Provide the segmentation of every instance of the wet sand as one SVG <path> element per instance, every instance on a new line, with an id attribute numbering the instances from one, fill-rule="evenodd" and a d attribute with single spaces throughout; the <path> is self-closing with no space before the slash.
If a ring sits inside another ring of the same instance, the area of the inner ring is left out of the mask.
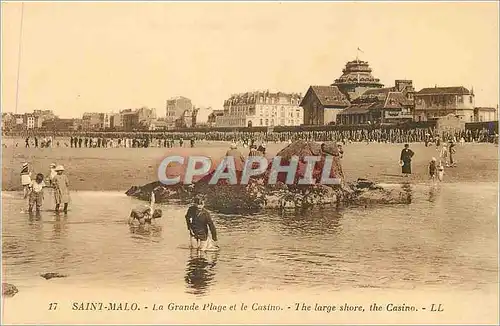
<path id="1" fill-rule="evenodd" d="M 141 185 L 158 180 L 157 171 L 161 161 L 168 155 L 203 155 L 218 160 L 224 155 L 229 146 L 229 142 L 198 142 L 195 148 L 189 148 L 187 143 L 184 148 L 80 148 L 76 149 L 63 147 L 49 149 L 14 147 L 2 148 L 3 165 L 2 170 L 2 190 L 20 190 L 20 168 L 23 162 L 29 162 L 36 173 L 47 174 L 51 162 L 64 165 L 70 181 L 71 190 L 88 190 L 105 191 L 110 190 L 125 191 L 133 185 Z M 402 144 L 353 143 L 344 146 L 343 168 L 348 181 L 360 178 L 366 178 L 383 183 L 399 183 L 402 179 L 401 170 L 398 164 Z M 498 178 L 498 147 L 493 144 L 483 144 L 468 143 L 463 146 L 457 146 L 457 153 L 454 158 L 458 163 L 458 167 L 445 169 L 445 182 L 496 182 Z M 425 147 L 422 143 L 411 144 L 411 148 L 415 153 L 412 166 L 413 172 L 410 181 L 418 183 L 428 181 L 428 163 L 433 156 L 439 157 L 435 146 Z M 268 143 L 268 156 L 275 154 L 287 145 L 286 143 Z M 240 148 L 244 155 L 248 155 L 248 149 Z"/>

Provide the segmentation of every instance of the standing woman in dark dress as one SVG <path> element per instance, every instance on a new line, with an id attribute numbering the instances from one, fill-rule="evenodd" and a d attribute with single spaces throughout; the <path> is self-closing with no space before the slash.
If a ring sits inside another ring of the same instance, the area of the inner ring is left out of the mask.
<path id="1" fill-rule="evenodd" d="M 402 164 L 402 173 L 407 177 L 410 173 L 411 175 L 411 162 L 413 155 L 414 157 L 414 152 L 410 149 L 409 148 L 409 144 L 405 144 L 400 156 L 400 164 Z"/>

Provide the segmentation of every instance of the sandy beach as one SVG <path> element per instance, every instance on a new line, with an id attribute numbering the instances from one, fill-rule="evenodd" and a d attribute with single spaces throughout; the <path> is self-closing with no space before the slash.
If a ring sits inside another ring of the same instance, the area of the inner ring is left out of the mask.
<path id="1" fill-rule="evenodd" d="M 163 148 L 68 148 L 64 147 L 54 148 L 27 148 L 10 146 L 2 149 L 2 190 L 21 190 L 19 173 L 22 162 L 28 162 L 33 168 L 33 172 L 47 174 L 51 162 L 64 165 L 71 184 L 71 190 L 125 191 L 133 185 L 141 185 L 157 180 L 158 166 L 165 157 L 171 155 L 199 155 L 211 157 L 215 161 L 221 159 L 230 146 L 228 142 L 198 142 L 194 148 L 185 147 Z M 361 143 L 352 143 L 344 146 L 343 169 L 348 181 L 360 178 L 366 178 L 382 183 L 397 183 L 403 180 L 398 162 L 403 144 Z M 496 182 L 498 178 L 498 147 L 493 144 L 479 143 L 466 143 L 463 147 L 458 145 L 456 155 L 457 167 L 445 169 L 445 182 Z M 421 143 L 415 143 L 410 145 L 415 154 L 412 165 L 413 174 L 410 179 L 412 182 L 419 183 L 428 181 L 428 163 L 433 156 L 439 157 L 435 146 L 426 147 Z M 267 148 L 269 158 L 288 145 L 284 143 L 269 143 Z M 248 155 L 248 149 L 239 147 L 243 154 Z"/>

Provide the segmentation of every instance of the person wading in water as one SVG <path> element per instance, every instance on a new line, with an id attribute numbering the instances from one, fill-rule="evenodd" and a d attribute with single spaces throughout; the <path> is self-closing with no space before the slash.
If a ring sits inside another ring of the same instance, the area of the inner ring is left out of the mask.
<path id="1" fill-rule="evenodd" d="M 70 199 L 69 188 L 69 181 L 67 176 L 63 174 L 64 168 L 61 164 L 54 169 L 58 173 L 53 179 L 54 190 L 55 204 L 56 202 L 55 213 L 59 212 L 60 204 L 64 204 L 63 211 L 65 213 L 67 213 L 68 205 Z"/>
<path id="2" fill-rule="evenodd" d="M 203 200 L 199 197 L 196 197 L 194 203 L 188 210 L 185 217 L 186 219 L 187 228 L 190 234 L 190 248 L 202 250 L 201 251 L 218 249 L 216 228 L 211 217 L 209 212 L 205 209 Z M 210 228 L 211 240 L 208 231 Z"/>

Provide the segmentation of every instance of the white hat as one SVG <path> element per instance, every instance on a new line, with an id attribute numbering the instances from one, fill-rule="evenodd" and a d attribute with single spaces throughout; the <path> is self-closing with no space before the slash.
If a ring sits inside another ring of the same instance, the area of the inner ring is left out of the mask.
<path id="1" fill-rule="evenodd" d="M 262 147 L 266 148 L 266 144 L 262 143 L 264 144 L 261 144 Z"/>
<path id="2" fill-rule="evenodd" d="M 432 161 L 436 161 L 436 158 L 434 157 L 432 157 Z"/>
<path id="3" fill-rule="evenodd" d="M 56 166 L 56 164 L 55 163 L 51 163 L 50 166 L 51 167 L 55 168 Z"/>
<path id="4" fill-rule="evenodd" d="M 230 146 L 231 149 L 236 149 L 237 147 L 238 146 L 234 143 L 233 142 Z"/>
<path id="5" fill-rule="evenodd" d="M 28 164 L 27 162 L 23 163 L 22 167 L 23 166 L 24 167 L 28 166 Z"/>
<path id="6" fill-rule="evenodd" d="M 61 165 L 60 165 L 56 167 L 55 170 L 56 171 L 64 171 L 64 167 Z"/>

